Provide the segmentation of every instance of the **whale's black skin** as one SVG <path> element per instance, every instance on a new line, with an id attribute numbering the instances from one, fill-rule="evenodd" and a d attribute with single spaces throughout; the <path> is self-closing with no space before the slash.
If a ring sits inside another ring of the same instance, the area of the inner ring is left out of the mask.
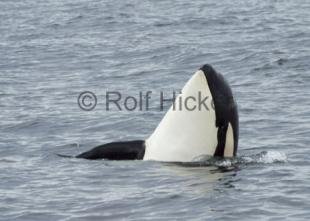
<path id="1" fill-rule="evenodd" d="M 228 124 L 231 123 L 233 131 L 234 143 L 234 150 L 233 155 L 236 156 L 238 145 L 239 127 L 239 123 L 237 105 L 234 100 L 233 95 L 231 89 L 229 85 L 225 80 L 223 76 L 214 70 L 211 65 L 206 64 L 199 69 L 203 71 L 208 83 L 209 88 L 212 95 L 216 117 L 216 127 L 218 127 L 218 131 L 217 136 L 218 142 L 214 156 L 223 157 L 224 155 L 224 151 L 226 139 L 226 133 L 228 128 Z"/>
<path id="2" fill-rule="evenodd" d="M 239 124 L 237 106 L 234 100 L 232 92 L 228 83 L 224 80 L 223 76 L 214 70 L 211 65 L 206 64 L 199 69 L 203 72 L 207 80 L 210 91 L 213 98 L 216 120 L 215 124 L 218 129 L 217 136 L 218 143 L 214 155 L 216 157 L 223 157 L 224 155 L 226 139 L 226 135 L 229 123 L 231 124 L 233 130 L 234 144 L 234 148 L 233 155 L 236 156 L 238 146 Z M 93 160 L 101 159 L 116 160 L 142 160 L 144 156 L 146 147 L 144 140 L 137 140 L 133 141 L 115 142 L 100 145 L 75 157 Z"/>
<path id="3" fill-rule="evenodd" d="M 115 142 L 104 144 L 96 147 L 92 149 L 77 156 L 75 157 L 78 158 L 82 158 L 92 160 L 104 159 L 115 160 L 142 160 L 144 156 L 145 150 L 145 144 L 144 140 L 134 140 L 136 141 Z"/>

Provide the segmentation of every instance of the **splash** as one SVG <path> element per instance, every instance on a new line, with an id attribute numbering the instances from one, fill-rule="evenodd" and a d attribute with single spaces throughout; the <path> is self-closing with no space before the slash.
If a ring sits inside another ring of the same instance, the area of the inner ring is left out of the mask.
<path id="1" fill-rule="evenodd" d="M 261 153 L 249 156 L 241 156 L 238 161 L 241 163 L 257 163 L 266 164 L 279 163 L 283 163 L 287 162 L 287 158 L 286 154 L 281 152 L 275 151 L 263 151 Z"/>
<path id="2" fill-rule="evenodd" d="M 213 166 L 227 168 L 232 167 L 236 167 L 249 164 L 267 164 L 280 163 L 284 163 L 288 161 L 286 154 L 281 152 L 275 151 L 264 151 L 262 152 L 257 154 L 232 158 L 224 158 L 226 159 L 221 158 L 206 156 L 201 156 L 197 157 L 192 161 L 194 162 L 186 163 L 179 163 L 185 166 Z"/>

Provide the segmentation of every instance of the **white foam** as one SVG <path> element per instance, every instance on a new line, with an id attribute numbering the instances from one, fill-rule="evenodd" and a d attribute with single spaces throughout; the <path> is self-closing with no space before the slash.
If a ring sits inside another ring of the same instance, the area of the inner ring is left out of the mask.
<path id="1" fill-rule="evenodd" d="M 280 162 L 287 162 L 287 158 L 286 154 L 281 152 L 275 151 L 265 151 L 258 154 L 251 156 L 245 156 L 241 157 L 241 161 L 247 163 L 261 163 L 268 164 Z"/>
<path id="2" fill-rule="evenodd" d="M 262 154 L 262 155 L 258 160 L 259 163 L 268 163 L 283 162 L 287 162 L 287 156 L 283 153 L 275 151 L 268 151 L 264 154 Z"/>
<path id="3" fill-rule="evenodd" d="M 216 166 L 223 167 L 231 167 L 233 165 L 233 161 L 230 159 L 224 159 L 226 160 L 219 161 L 215 163 Z"/>
<path id="4" fill-rule="evenodd" d="M 214 166 L 227 168 L 231 167 L 238 166 L 245 164 L 266 164 L 279 163 L 283 163 L 287 162 L 287 157 L 285 153 L 276 151 L 263 151 L 263 152 L 256 154 L 247 156 L 243 156 L 234 158 L 215 158 L 211 156 L 207 155 L 202 155 L 193 159 L 194 160 L 190 163 L 193 163 L 193 165 L 204 166 Z"/>

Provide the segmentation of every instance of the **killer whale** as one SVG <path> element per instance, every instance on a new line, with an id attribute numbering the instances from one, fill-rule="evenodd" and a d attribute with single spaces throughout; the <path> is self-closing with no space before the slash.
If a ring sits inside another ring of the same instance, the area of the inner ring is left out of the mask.
<path id="1" fill-rule="evenodd" d="M 206 64 L 201 67 L 189 80 L 184 87 L 181 94 L 175 99 L 175 105 L 178 105 L 182 97 L 188 97 L 197 98 L 198 94 L 208 97 L 207 103 L 210 108 L 198 109 L 188 109 L 176 110 L 171 106 L 153 133 L 145 140 L 139 140 L 118 142 L 114 142 L 100 145 L 75 157 L 93 160 L 99 159 L 116 160 L 151 160 L 167 162 L 190 162 L 201 156 L 228 157 L 232 157 L 236 156 L 238 147 L 239 127 L 239 123 L 237 105 L 233 97 L 232 91 L 229 85 L 221 74 L 215 71 L 211 65 Z"/>

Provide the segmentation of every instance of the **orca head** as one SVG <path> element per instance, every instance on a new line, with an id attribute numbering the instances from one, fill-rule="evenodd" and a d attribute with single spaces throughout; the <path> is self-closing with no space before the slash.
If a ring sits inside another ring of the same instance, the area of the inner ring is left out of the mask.
<path id="1" fill-rule="evenodd" d="M 144 160 L 153 160 L 171 162 L 191 162 L 204 156 L 231 157 L 235 156 L 237 152 L 238 140 L 238 119 L 237 106 L 233 98 L 232 92 L 228 84 L 224 79 L 222 75 L 218 73 L 209 65 L 204 65 L 191 77 L 182 89 L 182 93 L 178 95 L 175 101 L 152 134 L 146 139 Z M 195 108 L 191 109 L 187 108 L 182 109 L 178 108 L 186 100 L 190 101 L 188 107 L 200 106 L 192 100 L 200 100 L 200 98 L 209 98 L 204 100 L 207 108 Z"/>
<path id="2" fill-rule="evenodd" d="M 211 65 L 205 64 L 200 69 L 204 74 L 207 80 L 209 89 L 212 95 L 214 107 L 216 118 L 215 124 L 218 129 L 217 137 L 218 143 L 215 151 L 214 156 L 221 157 L 231 157 L 236 156 L 237 152 L 238 145 L 239 127 L 239 123 L 237 105 L 234 99 L 232 91 L 229 85 L 221 74 L 216 72 Z"/>

